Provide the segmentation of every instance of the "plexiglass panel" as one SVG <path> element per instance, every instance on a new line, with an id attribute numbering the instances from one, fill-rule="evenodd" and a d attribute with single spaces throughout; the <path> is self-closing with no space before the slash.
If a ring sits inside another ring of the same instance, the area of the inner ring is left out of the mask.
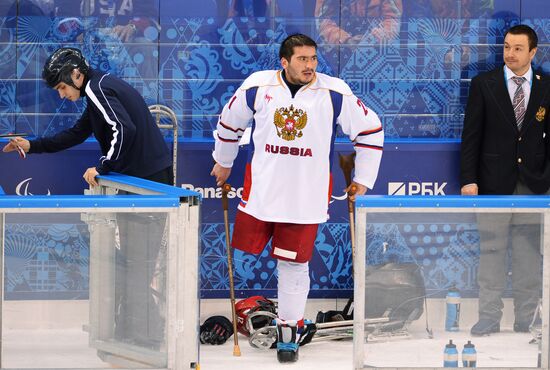
<path id="1" fill-rule="evenodd" d="M 2 367 L 15 368 L 35 367 L 54 368 L 109 368 L 114 366 L 122 368 L 161 368 L 167 366 L 166 321 L 166 261 L 169 238 L 166 227 L 167 212 L 148 213 L 140 212 L 127 213 L 93 212 L 95 213 L 5 214 L 4 260 L 5 296 L 3 311 L 2 345 L 3 349 Z"/>
<path id="2" fill-rule="evenodd" d="M 543 216 L 540 210 L 486 210 L 474 213 L 468 210 L 452 212 L 408 211 L 366 212 L 366 267 L 364 279 L 364 303 L 365 335 L 363 367 L 411 367 L 426 368 L 463 365 L 461 360 L 471 361 L 474 352 L 468 343 L 475 345 L 475 358 L 479 367 L 515 368 L 540 366 L 539 357 L 542 322 L 540 313 L 542 298 L 542 274 Z M 386 322 L 373 324 L 369 320 L 385 317 Z"/>

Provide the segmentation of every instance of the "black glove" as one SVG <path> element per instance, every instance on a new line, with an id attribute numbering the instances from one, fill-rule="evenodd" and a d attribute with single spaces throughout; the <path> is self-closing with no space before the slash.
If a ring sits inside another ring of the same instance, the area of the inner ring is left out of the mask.
<path id="1" fill-rule="evenodd" d="M 212 316 L 205 321 L 200 327 L 200 342 L 203 344 L 207 343 L 214 345 L 219 345 L 225 343 L 233 334 L 233 328 L 232 324 L 230 320 L 223 316 Z"/>
<path id="2" fill-rule="evenodd" d="M 317 314 L 316 319 L 316 323 L 322 323 L 338 321 L 343 321 L 345 320 L 344 316 L 343 311 L 329 310 L 331 311 L 319 311 Z"/>
<path id="3" fill-rule="evenodd" d="M 315 323 L 310 322 L 307 320 L 306 324 L 305 322 L 303 331 L 298 342 L 299 346 L 302 346 L 311 342 L 318 329 Z"/>

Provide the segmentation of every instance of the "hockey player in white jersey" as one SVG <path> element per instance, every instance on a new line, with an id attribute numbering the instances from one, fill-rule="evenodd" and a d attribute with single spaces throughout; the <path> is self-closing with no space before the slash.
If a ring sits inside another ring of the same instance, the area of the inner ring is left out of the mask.
<path id="1" fill-rule="evenodd" d="M 238 152 L 238 141 L 248 124 L 253 122 L 242 198 L 237 211 L 232 242 L 232 247 L 259 255 L 272 237 L 272 256 L 278 260 L 278 332 L 277 355 L 280 362 L 292 362 L 298 359 L 298 341 L 304 326 L 303 319 L 310 281 L 308 263 L 312 254 L 318 226 L 328 219 L 328 206 L 332 188 L 331 161 L 338 124 L 353 142 L 356 153 L 354 178 L 351 186 L 355 186 L 357 195 L 365 194 L 368 188 L 373 189 L 381 160 L 384 136 L 382 126 L 378 116 L 353 94 L 349 86 L 342 80 L 317 72 L 317 45 L 309 36 L 297 34 L 288 37 L 282 42 L 279 53 L 283 69 L 257 72 L 248 77 L 225 106 L 219 118 L 213 156 L 215 163 L 211 173 L 219 187 L 227 180 Z"/>

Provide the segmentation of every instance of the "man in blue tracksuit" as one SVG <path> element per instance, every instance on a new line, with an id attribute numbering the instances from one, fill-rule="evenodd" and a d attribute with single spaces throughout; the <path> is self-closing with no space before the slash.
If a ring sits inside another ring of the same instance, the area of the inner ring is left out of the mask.
<path id="1" fill-rule="evenodd" d="M 93 134 L 100 146 L 102 155 L 95 167 L 88 168 L 83 177 L 90 185 L 97 185 L 94 178 L 99 174 L 106 174 L 112 171 L 168 184 L 172 184 L 172 159 L 168 148 L 142 96 L 131 86 L 122 80 L 109 74 L 105 74 L 91 69 L 79 50 L 72 48 L 60 48 L 49 57 L 44 66 L 43 78 L 49 86 L 58 91 L 60 97 L 75 101 L 82 97 L 87 100 L 87 107 L 75 125 L 50 137 L 45 137 L 30 141 L 23 138 L 13 138 L 3 150 L 8 151 L 18 150 L 18 147 L 29 153 L 56 152 L 69 148 L 83 142 Z"/>
<path id="2" fill-rule="evenodd" d="M 82 143 L 93 134 L 99 144 L 102 155 L 95 166 L 87 169 L 83 176 L 88 185 L 97 186 L 96 176 L 106 174 L 112 171 L 167 184 L 173 184 L 172 156 L 142 96 L 131 86 L 119 78 L 91 69 L 79 49 L 61 47 L 49 57 L 44 66 L 42 77 L 49 86 L 58 91 L 60 98 L 75 101 L 82 97 L 87 101 L 86 108 L 79 120 L 73 126 L 50 137 L 44 137 L 29 141 L 20 137 L 14 138 L 3 148 L 3 152 L 18 151 L 23 156 L 27 153 L 57 152 Z M 164 336 L 164 324 L 158 309 L 151 285 L 165 224 L 165 214 L 129 214 L 119 213 L 117 217 L 120 245 L 116 252 L 115 325 L 115 339 L 128 343 L 151 348 L 159 348 Z"/>

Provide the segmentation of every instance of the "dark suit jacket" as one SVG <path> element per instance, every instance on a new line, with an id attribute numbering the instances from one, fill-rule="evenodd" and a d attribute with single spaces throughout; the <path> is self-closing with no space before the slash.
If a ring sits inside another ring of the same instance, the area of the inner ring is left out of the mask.
<path id="1" fill-rule="evenodd" d="M 533 81 L 528 105 L 521 132 L 518 131 L 512 104 L 506 85 L 503 67 L 479 75 L 472 79 L 465 114 L 461 148 L 461 186 L 472 183 L 478 183 L 479 194 L 498 194 L 503 195 L 512 194 L 520 176 L 525 184 L 536 194 L 546 193 L 550 186 L 550 79 L 533 71 Z"/>

